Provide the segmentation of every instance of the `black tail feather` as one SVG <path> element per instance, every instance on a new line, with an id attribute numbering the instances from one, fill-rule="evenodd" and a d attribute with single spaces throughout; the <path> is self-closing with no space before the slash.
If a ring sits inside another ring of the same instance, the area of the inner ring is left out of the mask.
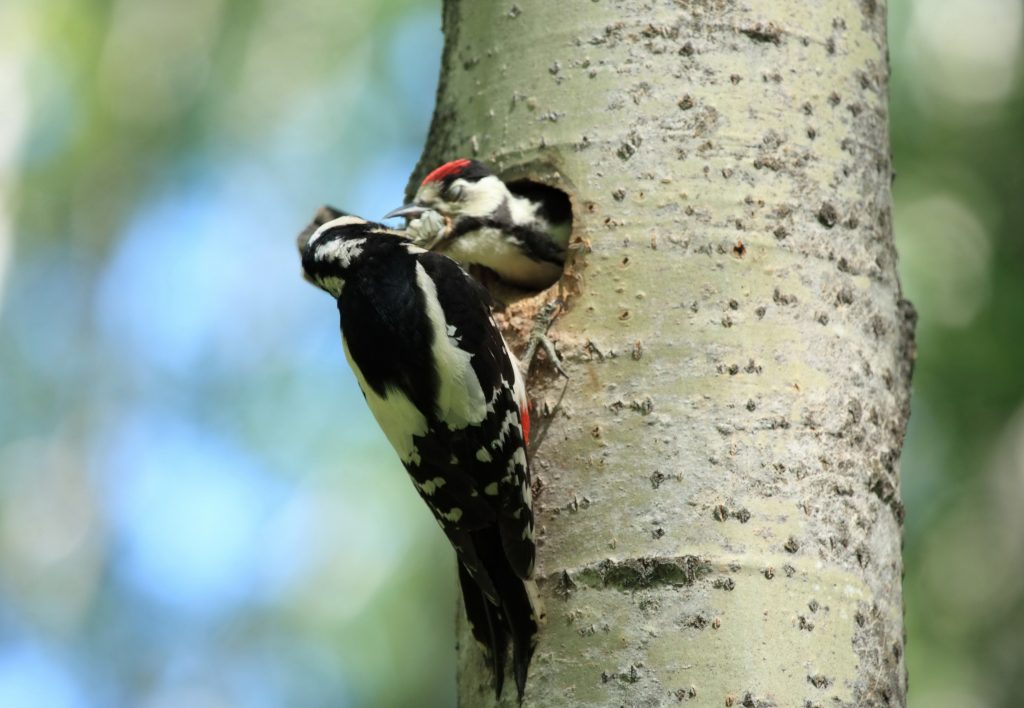
<path id="1" fill-rule="evenodd" d="M 477 556 L 484 561 L 486 572 L 497 593 L 500 607 L 492 604 L 478 588 L 475 598 L 484 609 L 475 608 L 476 614 L 487 616 L 496 629 L 491 633 L 501 646 L 501 661 L 497 661 L 498 652 L 494 652 L 495 679 L 499 697 L 502 680 L 498 676 L 503 673 L 509 638 L 512 644 L 513 670 L 519 701 L 523 699 L 529 664 L 536 644 L 538 625 L 532 600 L 527 589 L 527 582 L 518 576 L 505 555 L 500 537 L 496 529 L 472 533 L 472 540 Z M 468 571 L 464 570 L 460 562 L 460 576 L 464 587 L 468 583 L 475 584 Z M 467 601 L 467 615 L 471 611 Z M 464 590 L 464 597 L 469 594 Z"/>
<path id="2" fill-rule="evenodd" d="M 476 641 L 483 646 L 486 657 L 490 663 L 494 682 L 496 699 L 500 698 L 504 681 L 508 642 L 508 637 L 503 620 L 497 608 L 489 601 L 473 579 L 461 560 L 458 564 L 459 579 L 467 617 L 471 631 Z"/>
<path id="3" fill-rule="evenodd" d="M 538 626 L 532 603 L 523 580 L 515 578 L 515 591 L 502 598 L 505 605 L 505 613 L 512 640 L 513 670 L 516 683 L 519 701 L 522 702 L 529 666 L 536 644 Z"/>

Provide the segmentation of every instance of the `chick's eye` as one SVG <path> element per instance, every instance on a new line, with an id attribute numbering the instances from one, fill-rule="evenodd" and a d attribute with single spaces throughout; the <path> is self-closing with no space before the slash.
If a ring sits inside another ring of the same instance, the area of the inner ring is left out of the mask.
<path id="1" fill-rule="evenodd" d="M 462 198 L 464 191 L 461 184 L 453 184 L 446 190 L 445 195 L 449 201 L 456 201 Z"/>

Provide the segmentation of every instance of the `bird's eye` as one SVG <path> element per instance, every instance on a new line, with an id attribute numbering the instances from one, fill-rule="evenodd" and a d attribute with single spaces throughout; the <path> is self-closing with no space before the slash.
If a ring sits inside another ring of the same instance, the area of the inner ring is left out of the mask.
<path id="1" fill-rule="evenodd" d="M 455 183 L 449 186 L 445 193 L 447 200 L 452 201 L 459 201 L 464 195 L 463 185 Z"/>

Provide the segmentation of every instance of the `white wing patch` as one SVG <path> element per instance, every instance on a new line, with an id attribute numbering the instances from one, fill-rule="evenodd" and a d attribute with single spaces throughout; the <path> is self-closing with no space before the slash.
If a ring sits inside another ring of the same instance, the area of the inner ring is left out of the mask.
<path id="1" fill-rule="evenodd" d="M 525 449 L 522 447 L 518 447 L 515 451 L 510 461 L 510 465 L 516 465 L 524 469 L 527 469 L 527 459 Z M 530 495 L 526 493 L 525 497 L 529 503 Z"/>
<path id="2" fill-rule="evenodd" d="M 458 347 L 458 338 L 450 334 L 444 313 L 437 296 L 436 286 L 421 264 L 416 263 L 416 281 L 423 293 L 427 312 L 431 321 L 434 338 L 432 345 L 432 356 L 438 366 L 439 384 L 438 397 L 436 403 L 439 417 L 450 429 L 455 430 L 480 423 L 487 416 L 487 403 L 480 383 L 470 363 L 473 355 Z"/>
<path id="3" fill-rule="evenodd" d="M 440 477 L 436 477 L 421 484 L 417 483 L 417 486 L 428 496 L 433 495 L 435 491 L 446 484 L 446 479 Z"/>
<path id="4" fill-rule="evenodd" d="M 491 442 L 491 447 L 495 449 L 499 449 L 503 446 L 506 439 L 513 427 L 521 431 L 521 426 L 519 414 L 518 410 L 509 410 L 502 421 L 497 438 Z M 510 470 L 513 465 L 514 459 L 510 459 L 509 464 Z"/>
<path id="5" fill-rule="evenodd" d="M 400 390 L 394 389 L 387 391 L 385 396 L 378 395 L 367 383 L 359 368 L 353 360 L 343 336 L 343 345 L 344 351 L 370 409 L 381 428 L 403 463 L 418 465 L 422 461 L 414 441 L 414 436 L 424 436 L 428 430 L 428 424 L 426 418 Z"/>
<path id="6" fill-rule="evenodd" d="M 512 351 L 507 344 L 502 334 L 502 343 L 505 351 L 508 356 L 513 374 L 513 392 L 517 402 L 521 409 L 526 409 L 528 405 L 528 399 L 524 379 L 521 368 L 520 362 L 512 355 Z M 491 321 L 497 330 L 498 328 L 492 317 Z M 507 385 L 506 381 L 502 380 L 502 385 Z"/>

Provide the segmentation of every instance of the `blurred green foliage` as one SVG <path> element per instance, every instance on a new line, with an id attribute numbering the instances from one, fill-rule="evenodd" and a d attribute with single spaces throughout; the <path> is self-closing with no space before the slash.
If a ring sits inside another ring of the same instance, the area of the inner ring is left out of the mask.
<path id="1" fill-rule="evenodd" d="M 323 201 L 375 218 L 397 202 L 426 135 L 440 55 L 440 0 L 298 0 L 291 2 L 108 0 L 6 0 L 0 7 L 0 706 L 112 706 L 450 705 L 454 695 L 452 560 L 449 551 L 364 408 L 341 362 L 332 304 L 298 278 L 292 234 Z M 903 459 L 908 660 L 913 707 L 1015 706 L 1024 692 L 1024 366 L 1024 93 L 1021 89 L 1023 13 L 1019 0 L 899 0 L 890 6 L 896 233 L 904 290 L 920 312 L 912 420 Z"/>
<path id="2" fill-rule="evenodd" d="M 1024 94 L 1022 90 L 1024 9 L 1019 0 L 947 1 L 904 0 L 890 5 L 891 109 L 895 169 L 894 218 L 904 292 L 919 310 L 918 359 L 914 377 L 911 424 L 902 459 L 903 492 L 907 510 L 905 537 L 905 593 L 911 702 L 912 707 L 1019 706 L 1024 688 L 1024 497 L 1024 136 Z"/>

